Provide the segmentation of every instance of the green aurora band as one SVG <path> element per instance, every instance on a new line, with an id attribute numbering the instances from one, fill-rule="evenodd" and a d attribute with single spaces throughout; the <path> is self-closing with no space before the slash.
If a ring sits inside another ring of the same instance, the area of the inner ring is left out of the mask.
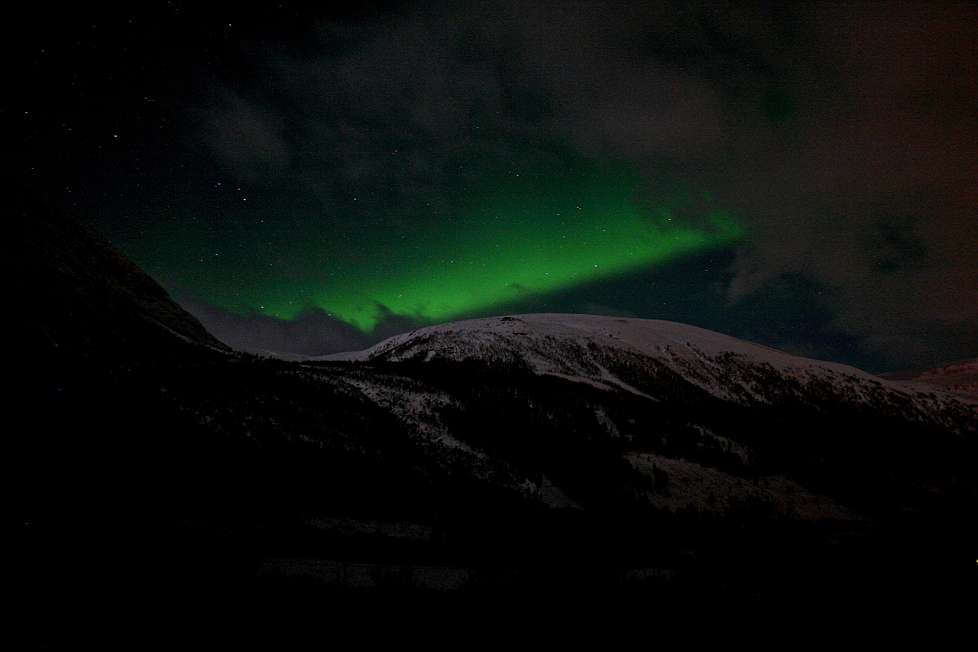
<path id="1" fill-rule="evenodd" d="M 626 204 L 580 207 L 583 215 L 543 229 L 531 223 L 518 228 L 504 218 L 481 224 L 467 224 L 436 242 L 431 254 L 401 268 L 370 270 L 325 289 L 313 299 L 315 305 L 368 333 L 387 312 L 421 321 L 441 321 L 525 299 L 528 294 L 544 294 L 599 279 L 608 278 L 732 241 L 740 234 L 736 224 L 722 213 L 710 214 L 708 228 L 690 228 L 675 224 L 668 210 L 652 217 Z M 296 315 L 288 306 L 266 306 L 266 313 L 288 319 Z"/>
<path id="2" fill-rule="evenodd" d="M 411 226 L 396 228 L 366 221 L 332 225 L 328 232 L 294 233 L 290 243 L 291 268 L 302 270 L 288 277 L 245 257 L 235 261 L 222 259 L 229 268 L 177 281 L 208 302 L 239 313 L 257 312 L 281 319 L 292 319 L 316 307 L 368 334 L 384 319 L 397 315 L 423 324 L 488 313 L 515 304 L 525 305 L 533 297 L 615 277 L 730 244 L 743 237 L 739 223 L 727 212 L 693 207 L 689 192 L 668 200 L 641 199 L 638 179 L 626 173 L 611 174 L 579 169 L 573 173 L 508 175 L 452 197 L 451 215 L 425 216 L 421 206 L 401 210 L 394 223 Z"/>

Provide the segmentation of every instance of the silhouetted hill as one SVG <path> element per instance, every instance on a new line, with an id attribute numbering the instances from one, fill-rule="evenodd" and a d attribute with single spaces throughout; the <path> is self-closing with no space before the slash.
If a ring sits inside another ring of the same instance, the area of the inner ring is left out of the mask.
<path id="1" fill-rule="evenodd" d="M 70 219 L 62 218 L 39 203 L 22 205 L 13 223 L 14 235 L 7 243 L 6 265 L 14 281 L 17 317 L 13 322 L 20 331 L 17 346 L 33 355 L 80 358 L 92 356 L 128 357 L 167 354 L 180 343 L 226 352 L 228 348 L 211 336 L 198 321 L 174 302 L 162 287 L 102 239 Z"/>

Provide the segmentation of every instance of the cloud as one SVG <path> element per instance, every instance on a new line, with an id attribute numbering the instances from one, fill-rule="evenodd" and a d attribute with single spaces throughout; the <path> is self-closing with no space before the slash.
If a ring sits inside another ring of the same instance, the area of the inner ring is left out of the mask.
<path id="1" fill-rule="evenodd" d="M 761 290 L 767 281 L 783 274 L 800 273 L 831 288 L 826 298 L 839 330 L 862 337 L 865 346 L 891 358 L 893 364 L 926 363 L 974 354 L 978 346 L 978 189 L 972 180 L 978 177 L 978 119 L 964 105 L 978 101 L 978 65 L 973 56 L 977 10 L 966 7 L 860 5 L 844 13 L 834 6 L 806 23 L 814 45 L 796 53 L 782 75 L 799 109 L 787 125 L 759 125 L 749 133 L 736 131 L 728 172 L 716 175 L 715 187 L 747 217 L 751 235 L 738 258 L 729 290 L 732 301 Z"/>
<path id="2" fill-rule="evenodd" d="M 366 348 L 372 342 L 356 329 L 320 310 L 311 310 L 292 320 L 284 320 L 257 313 L 239 314 L 182 296 L 179 303 L 203 324 L 206 329 L 218 339 L 235 349 L 251 353 L 290 353 L 306 355 L 318 355 Z"/>
<path id="3" fill-rule="evenodd" d="M 331 353 L 362 350 L 388 337 L 418 328 L 420 323 L 410 318 L 394 314 L 384 306 L 378 306 L 380 319 L 375 329 L 367 334 L 319 309 L 309 309 L 290 321 L 255 312 L 247 313 L 232 312 L 186 296 L 178 296 L 180 305 L 197 318 L 211 334 L 234 349 L 257 354 L 271 354 L 327 355 Z"/>
<path id="4" fill-rule="evenodd" d="M 203 124 L 204 140 L 220 161 L 227 165 L 244 179 L 254 180 L 264 175 L 277 175 L 288 169 L 292 156 L 290 146 L 284 138 L 282 122 L 275 112 L 246 99 L 230 91 L 223 91 L 210 108 L 200 110 L 200 119 Z"/>

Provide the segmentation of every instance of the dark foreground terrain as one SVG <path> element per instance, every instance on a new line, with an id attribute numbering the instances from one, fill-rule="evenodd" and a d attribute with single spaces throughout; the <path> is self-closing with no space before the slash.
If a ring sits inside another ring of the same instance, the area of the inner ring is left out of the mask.
<path id="1" fill-rule="evenodd" d="M 625 631 L 722 613 L 787 614 L 803 620 L 827 609 L 863 616 L 873 612 L 972 615 L 978 583 L 978 421 L 974 404 L 940 391 L 907 388 L 846 368 L 796 359 L 679 325 L 603 318 L 511 317 L 408 334 L 356 357 L 289 362 L 234 353 L 211 336 L 144 273 L 89 233 L 34 206 L 23 207 L 33 218 L 4 254 L 15 288 L 7 318 L 12 322 L 5 457 L 13 493 L 13 570 L 18 622 L 30 646 L 78 648 L 81 641 L 124 647 L 283 646 L 286 642 L 334 640 L 341 633 L 363 637 L 422 635 L 463 626 L 487 633 L 520 621 L 572 630 L 609 613 Z M 670 342 L 643 350 L 628 340 Z"/>

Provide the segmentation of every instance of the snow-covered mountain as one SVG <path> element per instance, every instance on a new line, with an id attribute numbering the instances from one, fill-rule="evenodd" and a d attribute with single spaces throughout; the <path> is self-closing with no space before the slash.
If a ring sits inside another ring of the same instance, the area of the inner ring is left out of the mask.
<path id="1" fill-rule="evenodd" d="M 701 328 L 669 321 L 570 314 L 530 314 L 460 321 L 423 328 L 389 338 L 364 351 L 327 356 L 317 359 L 337 361 L 368 361 L 376 363 L 430 362 L 443 363 L 473 361 L 524 368 L 538 375 L 553 376 L 609 390 L 625 391 L 652 400 L 666 399 L 673 393 L 668 385 L 688 384 L 721 400 L 746 405 L 804 401 L 808 404 L 874 404 L 879 408 L 898 411 L 915 420 L 936 422 L 953 426 L 958 412 L 967 411 L 954 397 L 932 387 L 891 382 L 846 365 L 800 357 Z"/>
<path id="2" fill-rule="evenodd" d="M 343 382 L 400 420 L 437 459 L 442 454 L 465 473 L 517 489 L 545 505 L 563 507 L 589 503 L 599 489 L 580 477 L 595 472 L 586 465 L 619 470 L 601 482 L 623 482 L 659 509 L 688 509 L 725 515 L 758 504 L 791 518 L 844 521 L 861 520 L 878 508 L 880 491 L 891 496 L 887 509 L 920 509 L 927 495 L 956 491 L 949 466 L 973 454 L 978 427 L 977 407 L 935 387 L 889 381 L 845 365 L 799 357 L 697 327 L 665 321 L 568 314 L 530 314 L 461 321 L 419 329 L 386 340 L 366 350 L 308 360 L 306 368 L 327 370 L 330 382 Z M 565 449 L 594 449 L 585 461 Z M 649 488 L 628 479 L 631 471 L 648 480 Z M 530 458 L 534 472 L 525 471 Z"/>
<path id="3" fill-rule="evenodd" d="M 520 352 L 533 352 L 541 341 L 575 341 L 585 345 L 596 344 L 602 347 L 634 352 L 650 356 L 666 356 L 685 359 L 731 353 L 746 356 L 783 368 L 807 369 L 814 365 L 865 376 L 864 372 L 836 363 L 815 361 L 790 355 L 777 350 L 690 325 L 667 321 L 582 314 L 551 313 L 547 314 L 525 314 L 458 321 L 426 327 L 391 337 L 362 352 L 335 354 L 326 358 L 360 360 L 370 359 L 403 360 L 413 357 L 419 349 L 434 344 L 428 357 L 498 359 Z M 539 370 L 545 373 L 547 361 L 533 359 L 534 364 L 544 364 Z"/>

